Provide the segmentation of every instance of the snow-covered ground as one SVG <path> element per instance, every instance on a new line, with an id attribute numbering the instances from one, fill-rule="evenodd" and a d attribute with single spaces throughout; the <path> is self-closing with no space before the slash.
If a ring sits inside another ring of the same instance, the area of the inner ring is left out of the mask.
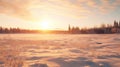
<path id="1" fill-rule="evenodd" d="M 81 34 L 77 35 L 65 34 L 0 34 L 0 47 L 3 49 L 7 47 L 7 53 L 11 53 L 12 52 L 8 50 L 10 49 L 16 52 L 20 52 L 19 53 L 19 57 L 22 57 L 24 61 L 23 61 L 22 65 L 24 65 L 21 67 L 120 67 L 120 34 Z M 3 65 L 6 63 L 0 59 L 0 64 Z M 8 60 L 7 62 L 12 62 Z M 14 54 L 14 52 L 12 53 Z M 4 58 L 6 58 L 5 56 Z M 4 51 L 3 52 L 4 54 Z"/>

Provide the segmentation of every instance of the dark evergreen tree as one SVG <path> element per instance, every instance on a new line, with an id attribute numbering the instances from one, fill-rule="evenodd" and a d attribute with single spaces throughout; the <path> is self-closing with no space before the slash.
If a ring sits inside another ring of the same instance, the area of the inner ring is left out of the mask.
<path id="1" fill-rule="evenodd" d="M 68 27 L 69 32 L 71 32 L 71 28 L 70 23 Z"/>
<path id="2" fill-rule="evenodd" d="M 3 33 L 3 29 L 4 28 L 0 27 L 0 33 Z"/>
<path id="3" fill-rule="evenodd" d="M 114 27 L 117 28 L 118 27 L 118 23 L 115 19 L 114 23 Z"/>
<path id="4" fill-rule="evenodd" d="M 120 27 L 120 20 L 119 22 L 119 29 Z"/>

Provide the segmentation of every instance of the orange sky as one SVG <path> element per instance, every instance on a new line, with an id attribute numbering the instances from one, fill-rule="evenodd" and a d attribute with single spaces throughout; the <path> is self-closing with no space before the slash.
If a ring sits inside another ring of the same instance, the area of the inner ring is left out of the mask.
<path id="1" fill-rule="evenodd" d="M 0 17 L 1 23 L 0 21 L 0 26 L 7 27 L 18 27 L 28 29 L 56 29 L 63 30 L 67 29 L 67 28 L 69 24 L 72 26 L 87 27 L 91 27 L 104 23 L 109 23 L 111 24 L 114 20 L 118 20 L 119 21 L 120 16 L 119 11 L 120 13 L 120 0 L 11 0 L 0 0 Z"/>

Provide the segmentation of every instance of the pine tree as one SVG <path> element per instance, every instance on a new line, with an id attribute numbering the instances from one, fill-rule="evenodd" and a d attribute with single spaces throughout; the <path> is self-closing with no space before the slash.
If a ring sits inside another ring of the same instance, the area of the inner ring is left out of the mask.
<path id="1" fill-rule="evenodd" d="M 68 31 L 70 32 L 71 31 L 71 27 L 69 23 Z"/>
<path id="2" fill-rule="evenodd" d="M 119 22 L 119 29 L 120 27 L 120 20 Z"/>
<path id="3" fill-rule="evenodd" d="M 114 27 L 118 27 L 118 23 L 115 19 L 114 23 Z"/>

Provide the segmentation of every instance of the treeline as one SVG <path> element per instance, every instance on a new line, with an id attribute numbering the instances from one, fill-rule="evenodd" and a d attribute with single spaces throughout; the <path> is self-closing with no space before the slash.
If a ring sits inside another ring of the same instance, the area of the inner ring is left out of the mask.
<path id="1" fill-rule="evenodd" d="M 120 33 L 120 22 L 114 21 L 112 25 L 110 24 L 101 24 L 100 27 L 86 28 L 81 28 L 81 29 L 78 27 L 71 27 L 69 24 L 68 32 L 72 34 L 109 34 L 116 33 Z"/>
<path id="2" fill-rule="evenodd" d="M 17 28 L 8 28 L 0 27 L 0 33 L 39 33 L 41 31 L 35 30 L 30 30 Z"/>
<path id="3" fill-rule="evenodd" d="M 11 33 L 34 33 L 47 34 L 68 34 L 68 31 L 58 30 L 49 30 L 45 31 L 39 30 L 30 30 L 26 29 L 14 28 L 10 28 L 0 27 L 0 34 Z"/>
<path id="4" fill-rule="evenodd" d="M 113 24 L 101 24 L 100 27 L 86 28 L 73 27 L 72 28 L 69 24 L 68 31 L 56 30 L 43 31 L 39 30 L 30 30 L 26 29 L 14 28 L 5 28 L 0 26 L 0 31 L 1 35 L 3 33 L 44 33 L 57 34 L 70 34 L 68 33 L 73 34 L 109 34 L 116 33 L 120 33 L 120 20 L 119 22 L 115 21 L 114 20 Z"/>

